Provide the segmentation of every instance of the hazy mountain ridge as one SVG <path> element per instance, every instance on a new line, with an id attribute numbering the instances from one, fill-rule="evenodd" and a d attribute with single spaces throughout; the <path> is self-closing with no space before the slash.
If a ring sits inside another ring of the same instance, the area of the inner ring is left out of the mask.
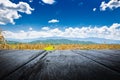
<path id="1" fill-rule="evenodd" d="M 94 42 L 88 41 L 81 41 L 75 40 L 61 39 L 48 39 L 46 40 L 40 40 L 29 42 L 33 44 L 39 43 L 46 44 L 96 44 Z"/>
<path id="2" fill-rule="evenodd" d="M 58 38 L 52 37 L 54 38 L 50 37 L 52 38 L 46 38 L 32 39 L 21 40 L 17 40 L 11 39 L 13 40 L 8 40 L 8 43 L 12 44 L 23 43 L 37 44 L 38 43 L 49 44 L 47 43 L 52 44 L 105 44 L 103 43 L 108 44 L 120 44 L 120 40 L 113 40 L 101 38 L 97 38 L 93 37 L 89 38 L 73 38 L 69 39 L 65 38 Z"/>

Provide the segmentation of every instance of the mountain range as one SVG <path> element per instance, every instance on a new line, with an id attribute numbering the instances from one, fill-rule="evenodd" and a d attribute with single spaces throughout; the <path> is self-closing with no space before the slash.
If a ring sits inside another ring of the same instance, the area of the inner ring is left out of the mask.
<path id="1" fill-rule="evenodd" d="M 68 38 L 70 39 L 66 38 L 59 38 L 61 37 L 57 38 L 55 37 L 51 37 L 49 38 L 45 38 L 31 39 L 18 40 L 12 39 L 8 39 L 8 41 L 7 39 L 8 43 L 14 44 L 12 43 L 26 43 L 35 44 L 39 43 L 48 44 L 48 43 L 53 44 L 120 44 L 120 40 L 115 40 L 100 38 L 91 37 L 87 38 Z"/>

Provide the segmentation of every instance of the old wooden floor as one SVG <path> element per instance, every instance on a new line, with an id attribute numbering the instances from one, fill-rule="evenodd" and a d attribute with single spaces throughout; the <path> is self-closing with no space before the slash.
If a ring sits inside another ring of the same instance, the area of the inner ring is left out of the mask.
<path id="1" fill-rule="evenodd" d="M 0 80 L 120 80 L 120 50 L 67 50 L 61 51 L 63 50 L 49 51 L 44 51 L 40 50 L 36 51 L 24 50 L 18 51 L 20 50 L 0 50 Z"/>

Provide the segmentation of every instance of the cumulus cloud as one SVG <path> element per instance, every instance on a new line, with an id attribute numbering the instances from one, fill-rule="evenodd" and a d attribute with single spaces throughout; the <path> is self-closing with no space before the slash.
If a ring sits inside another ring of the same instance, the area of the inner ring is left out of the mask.
<path id="1" fill-rule="evenodd" d="M 42 30 L 49 30 L 51 28 L 47 27 L 43 27 Z"/>
<path id="2" fill-rule="evenodd" d="M 58 23 L 60 21 L 56 19 L 51 19 L 53 20 L 49 20 L 48 23 Z"/>
<path id="3" fill-rule="evenodd" d="M 96 8 L 93 8 L 93 11 L 96 11 Z"/>
<path id="4" fill-rule="evenodd" d="M 46 4 L 50 4 L 50 5 L 55 3 L 55 0 L 42 0 L 42 2 Z"/>
<path id="5" fill-rule="evenodd" d="M 33 2 L 33 0 L 29 0 L 29 2 Z"/>
<path id="6" fill-rule="evenodd" d="M 32 9 L 33 10 L 30 6 L 30 5 L 24 2 L 20 2 L 17 4 L 14 3 L 9 0 L 0 0 L 0 25 L 4 25 L 8 23 L 10 23 L 15 24 L 14 19 L 20 19 L 18 18 L 22 17 L 18 12 L 29 14 L 31 14 Z"/>
<path id="7" fill-rule="evenodd" d="M 119 8 L 120 6 L 120 0 L 111 0 L 107 3 L 105 3 L 105 1 L 102 2 L 100 6 L 100 10 L 103 11 L 104 11 L 108 8 L 112 10 L 116 8 Z"/>
<path id="8" fill-rule="evenodd" d="M 76 27 L 74 28 L 70 27 L 66 28 L 63 30 L 62 30 L 58 28 L 56 28 L 52 29 L 48 27 L 44 27 L 38 31 L 32 30 L 26 31 L 26 32 L 22 30 L 18 32 L 6 31 L 5 30 L 3 36 L 4 34 L 5 38 L 16 39 L 31 39 L 40 38 L 55 37 L 70 38 L 85 38 L 92 37 L 103 38 L 107 39 L 120 40 L 120 24 L 116 23 L 112 24 L 114 25 L 109 26 L 93 27 Z"/>
<path id="9" fill-rule="evenodd" d="M 29 30 L 33 30 L 32 26 L 31 28 L 30 26 Z"/>

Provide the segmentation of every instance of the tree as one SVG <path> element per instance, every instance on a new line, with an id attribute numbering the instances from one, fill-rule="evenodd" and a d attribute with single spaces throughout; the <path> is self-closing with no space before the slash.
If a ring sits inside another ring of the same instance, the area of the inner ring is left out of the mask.
<path id="1" fill-rule="evenodd" d="M 0 29 L 0 44 L 6 44 L 6 41 L 2 33 L 2 29 Z"/>

